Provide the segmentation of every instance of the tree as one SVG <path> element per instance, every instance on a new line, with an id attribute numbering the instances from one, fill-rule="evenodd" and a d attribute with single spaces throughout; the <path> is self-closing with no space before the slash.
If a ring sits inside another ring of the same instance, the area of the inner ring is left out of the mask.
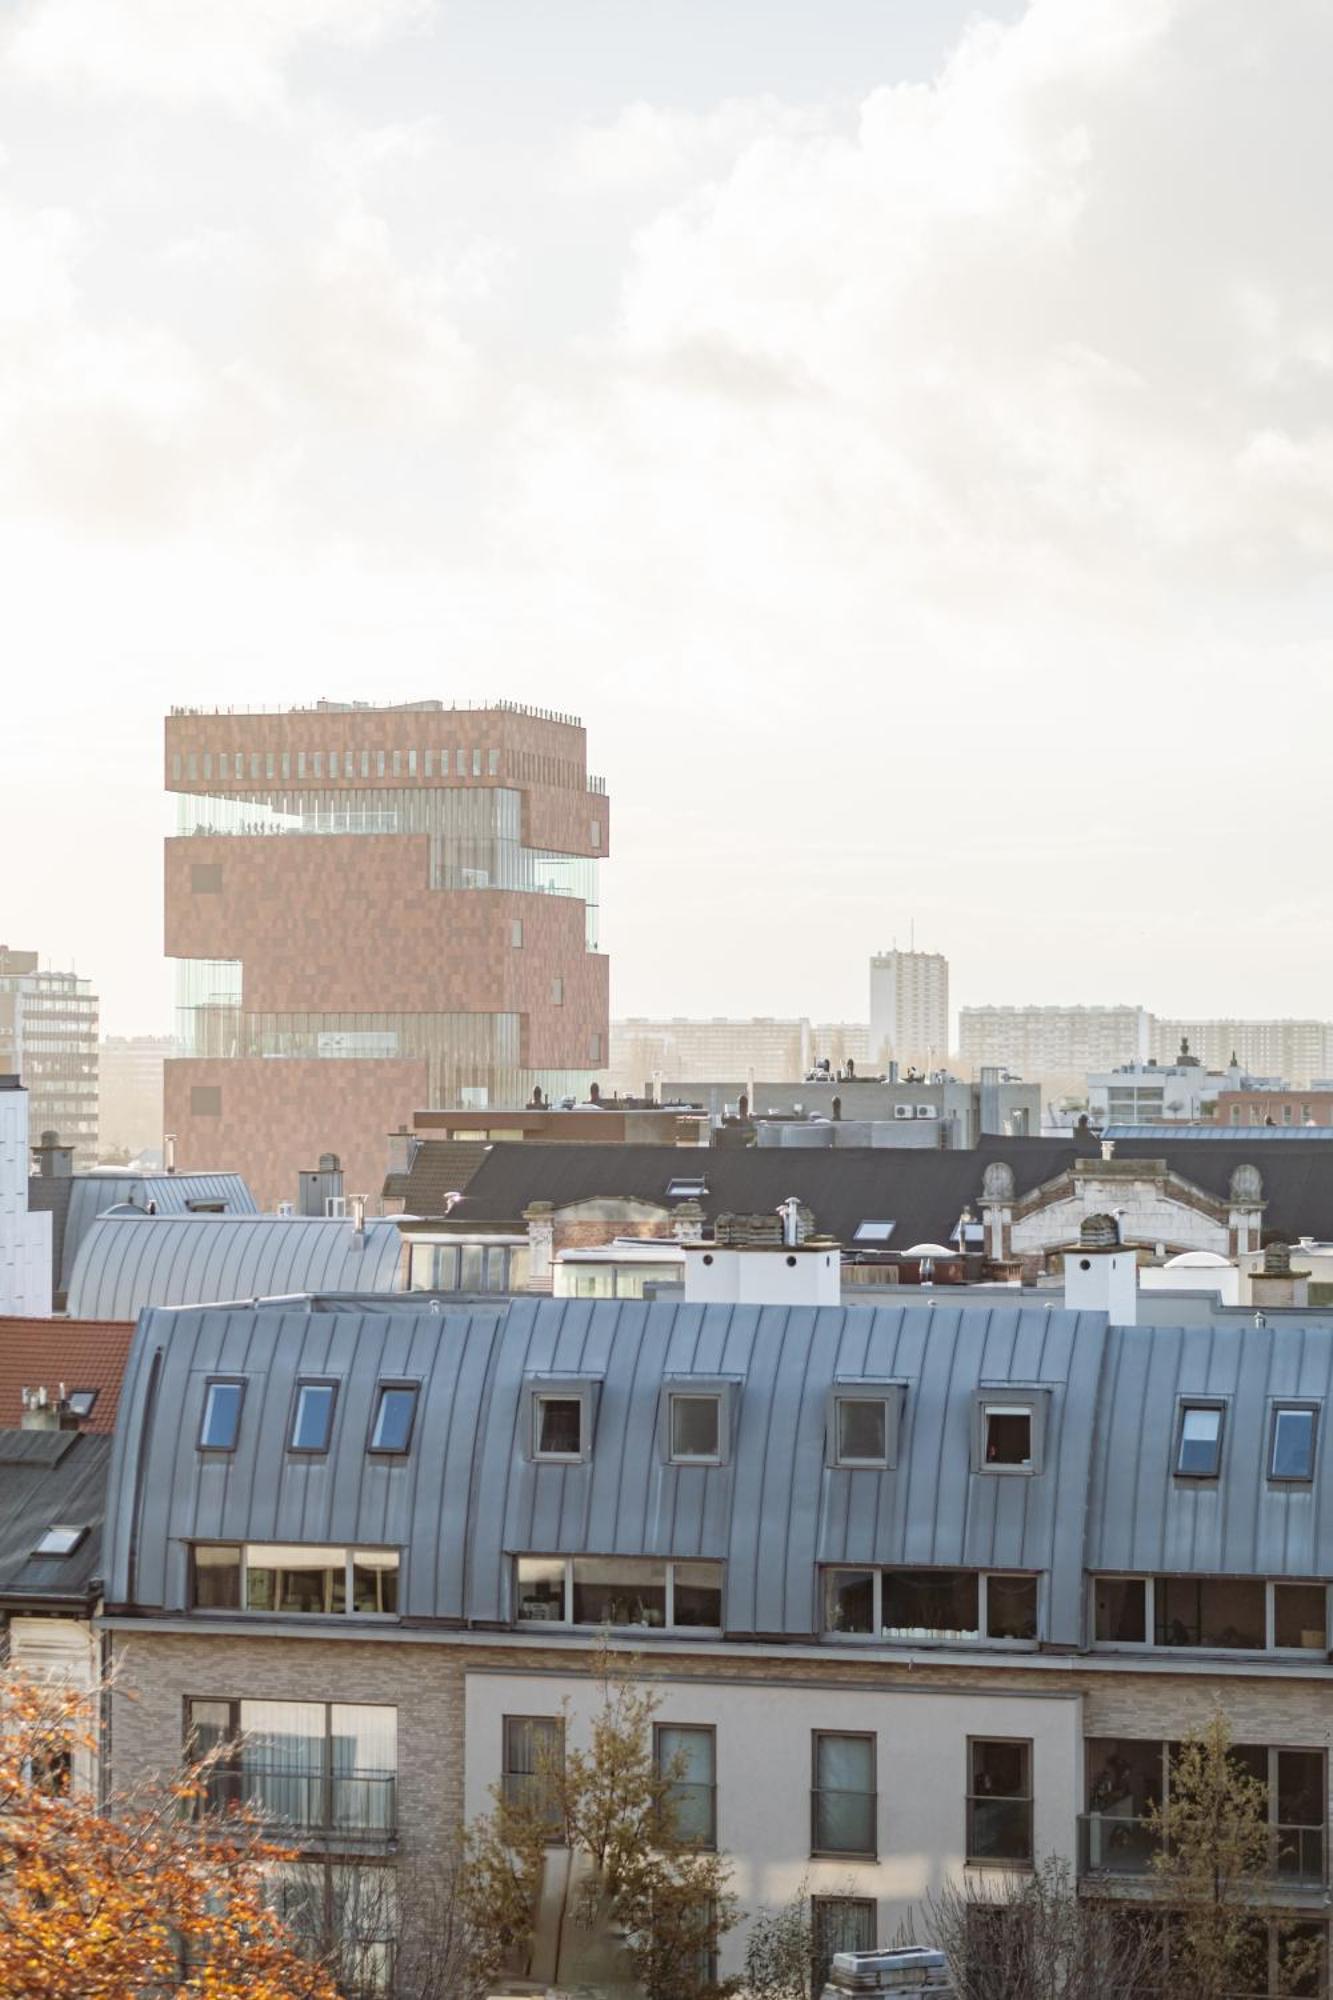
<path id="1" fill-rule="evenodd" d="M 1149 1808 L 1148 1823 L 1157 1843 L 1153 1874 L 1170 1906 L 1167 1922 L 1172 1994 L 1182 2000 L 1220 2000 L 1239 1991 L 1269 1990 L 1269 1933 L 1259 1909 L 1274 1875 L 1275 1831 L 1269 1820 L 1267 1786 L 1247 1769 L 1234 1750 L 1229 1724 L 1219 1708 L 1200 1731 L 1186 1736 L 1172 1755 L 1167 1799 Z M 1317 1932 L 1291 1924 L 1275 1939 L 1279 1991 L 1291 1995 L 1318 1989 L 1322 1970 Z"/>
<path id="2" fill-rule="evenodd" d="M 207 1761 L 171 1781 L 152 1782 L 98 1802 L 91 1787 L 73 1782 L 76 1767 L 96 1755 L 99 1692 L 40 1686 L 7 1671 L 0 1678 L 0 1981 L 5 2000 L 125 2000 L 129 1994 L 216 2000 L 336 2000 L 336 1988 L 326 1969 L 303 1955 L 267 1899 L 267 1872 L 290 1857 L 263 1839 L 257 1821 L 241 1813 L 223 1823 L 198 1816 L 208 1777 Z"/>
<path id="3" fill-rule="evenodd" d="M 786 1904 L 776 1908 L 764 1908 L 755 1913 L 747 1933 L 742 1990 L 746 2000 L 809 2000 L 816 1949 L 808 1883 L 803 1880 Z"/>
<path id="4" fill-rule="evenodd" d="M 600 1669 L 601 1703 L 592 1719 L 589 1746 L 542 1757 L 534 1780 L 513 1796 L 496 1790 L 494 1811 L 468 1830 L 465 1882 L 478 1918 L 493 1925 L 528 1972 L 542 1941 L 555 1983 L 569 1974 L 580 1944 L 617 1945 L 648 2000 L 696 2000 L 719 1991 L 712 1967 L 719 1940 L 738 1920 L 728 1861 L 684 1832 L 678 1791 L 687 1774 L 676 1761 L 659 1767 L 652 1735 L 658 1700 L 615 1670 L 604 1655 Z M 548 1914 L 542 1940 L 538 1935 L 538 1902 Z"/>
<path id="5" fill-rule="evenodd" d="M 1051 1855 L 1030 1874 L 1006 1877 L 998 1897 L 969 1882 L 963 1887 L 951 1881 L 924 1904 L 919 1925 L 926 1939 L 948 1957 L 956 2000 L 1108 2000 L 1108 1996 L 1134 1993 L 1155 1968 L 1154 1942 L 1121 1906 L 1081 1898 L 1067 1862 Z M 914 1926 L 909 1926 L 902 1942 L 914 1942 Z"/>

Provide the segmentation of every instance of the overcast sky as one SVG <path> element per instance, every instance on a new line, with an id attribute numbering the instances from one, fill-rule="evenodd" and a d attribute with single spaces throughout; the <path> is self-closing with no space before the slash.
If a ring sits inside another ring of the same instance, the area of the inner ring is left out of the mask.
<path id="1" fill-rule="evenodd" d="M 956 1001 L 1136 1000 L 1167 1013 L 1332 1013 L 1328 852 L 1333 520 L 1333 267 L 1328 244 L 1333 10 L 1322 0 L 1015 0 L 978 14 L 947 0 L 12 0 L 0 15 L 0 817 L 0 938 L 92 976 L 112 1032 L 168 1025 L 161 944 L 160 716 L 167 704 L 499 696 L 579 711 L 615 802 L 602 927 L 617 1012 L 866 1015 L 866 956 L 897 935 L 949 953 Z"/>

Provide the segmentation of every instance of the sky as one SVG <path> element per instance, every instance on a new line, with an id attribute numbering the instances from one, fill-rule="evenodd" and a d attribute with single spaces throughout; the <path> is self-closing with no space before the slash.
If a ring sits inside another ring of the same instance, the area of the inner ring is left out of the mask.
<path id="1" fill-rule="evenodd" d="M 111 1033 L 160 1032 L 170 1021 L 161 939 L 161 717 L 168 705 L 501 697 L 581 713 L 613 806 L 602 899 L 614 1013 L 866 1015 L 869 952 L 907 936 L 950 957 L 955 1002 L 1136 1001 L 1165 1014 L 1333 1014 L 1326 800 L 1333 719 L 1333 277 L 1324 212 L 1333 175 L 1333 13 L 1324 0 L 1011 0 L 977 10 L 944 0 L 7 0 L 0 27 L 0 939 L 93 979 Z"/>

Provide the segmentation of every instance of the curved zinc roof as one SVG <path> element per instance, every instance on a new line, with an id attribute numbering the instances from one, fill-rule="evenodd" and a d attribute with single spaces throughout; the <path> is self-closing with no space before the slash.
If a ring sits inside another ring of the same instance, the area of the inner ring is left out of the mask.
<path id="1" fill-rule="evenodd" d="M 190 1539 L 390 1543 L 405 1549 L 402 1609 L 410 1617 L 482 1624 L 511 1618 L 511 1557 L 520 1552 L 695 1557 L 725 1561 L 728 1631 L 808 1636 L 817 1628 L 819 1565 L 888 1563 L 1030 1570 L 1048 1577 L 1047 1632 L 1073 1644 L 1081 1631 L 1085 1501 L 1106 1319 L 1054 1309 L 790 1308 L 525 1299 L 497 1309 L 317 1311 L 282 1306 L 144 1313 L 127 1375 L 113 1477 L 109 1602 L 128 1600 L 132 1546 L 136 1604 L 183 1610 Z M 845 1379 L 904 1384 L 901 1437 L 895 1470 L 837 1469 L 825 1463 L 829 1393 Z M 974 1415 L 981 1387 L 1036 1390 L 1048 1413 L 1041 1473 L 1007 1478 L 973 1470 Z M 670 1464 L 659 1446 L 665 1385 L 680 1378 L 731 1385 L 734 1424 L 729 1461 L 716 1467 Z M 593 1444 L 586 1464 L 535 1464 L 522 1447 L 529 1430 L 525 1398 L 540 1377 L 593 1382 Z M 286 1446 L 300 1376 L 335 1377 L 340 1384 L 328 1456 L 291 1455 Z M 402 1460 L 373 1456 L 366 1449 L 380 1380 L 421 1382 L 412 1448 Z M 224 1460 L 195 1448 L 206 1383 L 216 1372 L 245 1377 L 238 1448 Z"/>
<path id="2" fill-rule="evenodd" d="M 66 1307 L 71 1317 L 130 1320 L 145 1306 L 201 1304 L 321 1291 L 355 1292 L 396 1290 L 401 1237 L 394 1222 L 370 1221 L 359 1238 L 350 1219 L 258 1215 L 159 1215 L 99 1215 L 89 1226 L 74 1262 Z"/>
<path id="3" fill-rule="evenodd" d="M 188 1214 L 195 1203 L 221 1204 L 227 1214 L 257 1214 L 257 1204 L 245 1179 L 238 1173 L 133 1174 L 100 1171 L 63 1178 L 34 1177 L 29 1183 L 30 1207 L 50 1207 L 57 1220 L 55 1290 L 67 1294 L 79 1249 L 94 1220 L 115 1206 L 131 1203 L 145 1213 L 151 1201 L 158 1215 Z"/>

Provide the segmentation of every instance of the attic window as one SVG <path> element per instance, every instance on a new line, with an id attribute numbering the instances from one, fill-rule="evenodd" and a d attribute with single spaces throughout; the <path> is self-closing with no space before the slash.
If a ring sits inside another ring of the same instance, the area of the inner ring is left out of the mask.
<path id="1" fill-rule="evenodd" d="M 539 1459 L 578 1460 L 582 1455 L 582 1398 L 538 1394 L 533 1401 L 534 1428 L 533 1455 Z"/>
<path id="2" fill-rule="evenodd" d="M 718 1462 L 720 1454 L 721 1416 L 721 1397 L 717 1395 L 673 1394 L 670 1399 L 670 1424 L 671 1460 L 677 1462 Z"/>
<path id="3" fill-rule="evenodd" d="M 836 1455 L 839 1465 L 884 1466 L 887 1462 L 887 1407 L 883 1398 L 858 1398 L 843 1396 L 836 1399 L 837 1423 Z"/>
<path id="4" fill-rule="evenodd" d="M 1317 1412 L 1313 1405 L 1275 1404 L 1273 1411 L 1269 1479 L 1278 1482 L 1308 1482 L 1313 1479 L 1314 1468 Z"/>
<path id="5" fill-rule="evenodd" d="M 888 1242 L 896 1226 L 896 1222 L 892 1220 L 862 1220 L 856 1227 L 852 1239 L 854 1243 L 876 1243 L 883 1244 Z"/>
<path id="6" fill-rule="evenodd" d="M 406 1453 L 410 1445 L 417 1400 L 417 1385 L 410 1383 L 396 1384 L 380 1383 L 369 1447 L 371 1452 L 400 1455 Z"/>
<path id="7" fill-rule="evenodd" d="M 338 1385 L 327 1381 L 304 1381 L 299 1384 L 288 1449 L 294 1452 L 319 1455 L 328 1452 Z"/>
<path id="8" fill-rule="evenodd" d="M 667 1184 L 666 1193 L 668 1199 L 701 1199 L 708 1194 L 706 1179 L 697 1176 L 672 1178 Z"/>
<path id="9" fill-rule="evenodd" d="M 95 1407 L 100 1392 L 98 1388 L 77 1388 L 67 1392 L 67 1404 L 71 1413 L 82 1420 L 90 1417 Z"/>
<path id="10" fill-rule="evenodd" d="M 198 1443 L 201 1450 L 232 1451 L 236 1448 L 245 1384 L 238 1380 L 213 1380 L 207 1386 Z"/>
<path id="11" fill-rule="evenodd" d="M 1182 1407 L 1177 1451 L 1176 1476 L 1209 1479 L 1219 1476 L 1224 1409 L 1220 1404 L 1198 1404 L 1184 1403 Z"/>
<path id="12" fill-rule="evenodd" d="M 1050 1395 L 1048 1388 L 1039 1385 L 996 1383 L 984 1386 L 975 1397 L 973 1422 L 972 1469 L 977 1474 L 1033 1476 L 1042 1472 Z"/>
<path id="13" fill-rule="evenodd" d="M 993 1403 L 986 1405 L 984 1412 L 985 1439 L 984 1456 L 987 1465 L 1026 1469 L 1032 1465 L 1032 1411 L 1026 1406 Z"/>
<path id="14" fill-rule="evenodd" d="M 88 1532 L 86 1525 L 53 1525 L 44 1532 L 33 1550 L 34 1556 L 64 1557 L 74 1553 Z"/>

